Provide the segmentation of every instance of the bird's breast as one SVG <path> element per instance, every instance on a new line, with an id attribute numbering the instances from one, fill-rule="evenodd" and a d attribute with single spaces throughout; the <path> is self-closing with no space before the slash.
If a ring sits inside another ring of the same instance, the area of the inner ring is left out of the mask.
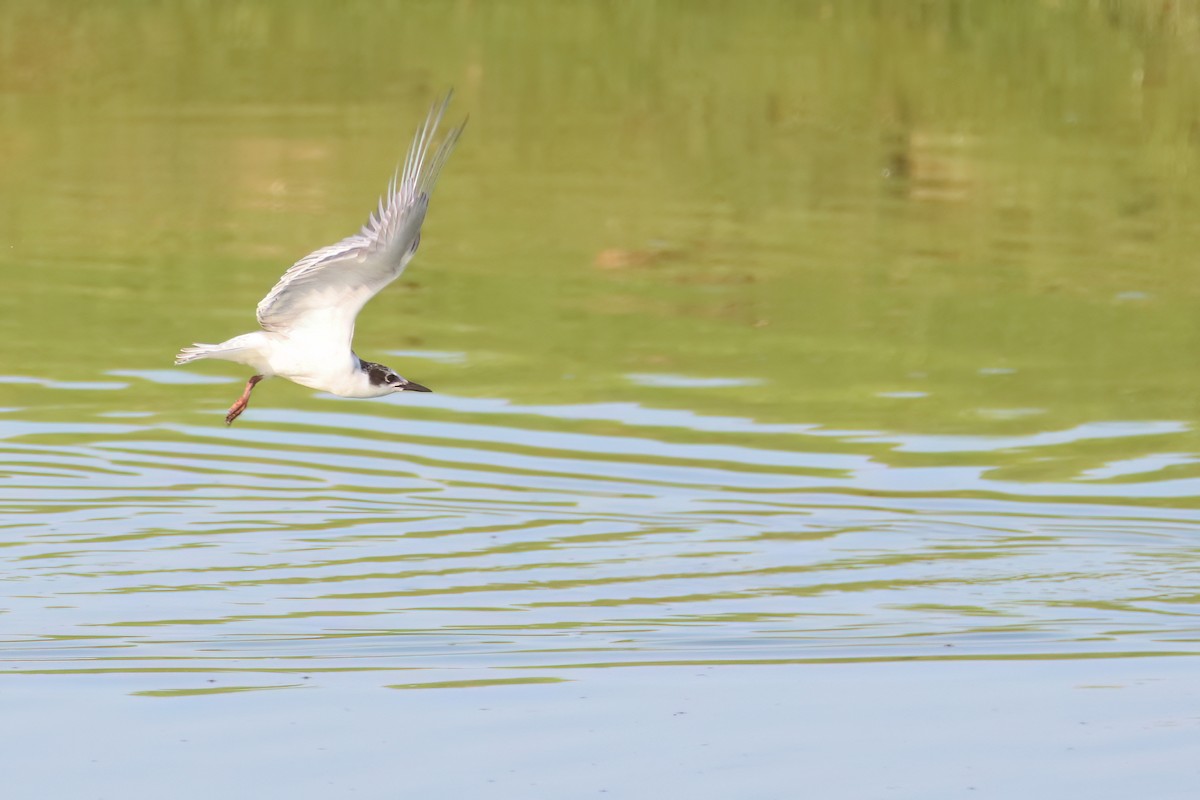
<path id="1" fill-rule="evenodd" d="M 339 346 L 320 337 L 280 337 L 276 342 L 271 357 L 271 366 L 274 374 L 306 387 L 346 397 L 367 397 L 378 396 L 377 392 L 369 391 L 380 387 L 372 387 L 359 367 L 359 359 L 344 345 Z"/>

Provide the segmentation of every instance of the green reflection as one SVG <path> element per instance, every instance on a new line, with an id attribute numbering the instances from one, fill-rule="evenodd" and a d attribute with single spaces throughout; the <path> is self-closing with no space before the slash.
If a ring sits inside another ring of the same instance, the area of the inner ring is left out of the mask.
<path id="1" fill-rule="evenodd" d="M 103 380 L 110 370 L 166 369 L 177 345 L 245 329 L 259 297 L 292 260 L 355 229 L 373 205 L 415 119 L 434 91 L 454 83 L 472 127 L 440 190 L 422 249 L 404 284 L 370 306 L 359 327 L 360 350 L 369 355 L 416 348 L 466 354 L 461 362 L 417 360 L 421 380 L 449 393 L 548 402 L 619 400 L 845 428 L 966 432 L 1061 429 L 1090 419 L 1192 419 L 1197 337 L 1195 318 L 1197 56 L 1187 42 L 1197 22 L 1191 11 L 1149 12 L 1150 4 L 708 4 L 343 4 L 239 2 L 155 6 L 78 4 L 74 13 L 21 1 L 0 8 L 0 123 L 1 249 L 0 372 L 54 381 Z M 0 395 L 51 419 L 77 418 L 81 409 L 150 412 L 172 419 L 228 402 L 231 385 L 166 385 L 135 379 L 130 389 L 98 392 L 0 384 Z M 644 373 L 757 380 L 757 384 L 666 389 L 629 379 Z M 260 403 L 318 408 L 306 390 L 273 383 Z M 197 372 L 241 377 L 218 365 Z"/>
<path id="2" fill-rule="evenodd" d="M 201 2 L 153 5 L 15 2 L 0 5 L 0 424 L 0 478 L 14 585 L 8 619 L 36 620 L 23 635 L 96 627 L 180 638 L 201 627 L 233 640 L 265 631 L 333 639 L 336 621 L 460 641 L 498 614 L 496 655 L 530 631 L 586 632 L 559 650 L 585 653 L 627 643 L 651 664 L 826 663 L 834 659 L 710 658 L 727 641 L 873 647 L 899 639 L 1006 632 L 1019 638 L 993 652 L 928 658 L 1082 658 L 1172 654 L 1188 640 L 1161 618 L 1192 614 L 1198 434 L 1197 301 L 1200 12 L 1154 3 L 597 3 Z M 178 346 L 247 331 L 255 304 L 289 263 L 361 225 L 429 102 L 451 84 L 472 123 L 439 188 L 418 259 L 359 320 L 358 350 L 437 390 L 426 400 L 346 403 L 271 381 L 235 429 L 220 423 L 244 376 L 228 365 L 170 366 Z M 705 637 L 696 660 L 659 659 L 691 624 Z M 1011 652 L 1037 632 L 1050 653 Z M 633 628 L 628 643 L 606 639 L 608 626 Z M 1076 649 L 1109 635 L 1112 653 Z"/>

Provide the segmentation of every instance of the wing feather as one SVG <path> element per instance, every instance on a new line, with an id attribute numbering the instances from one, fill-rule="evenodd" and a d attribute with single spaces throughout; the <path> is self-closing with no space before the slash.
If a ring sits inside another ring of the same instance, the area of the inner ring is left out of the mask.
<path id="1" fill-rule="evenodd" d="M 431 154 L 436 134 L 452 96 L 449 92 L 441 102 L 433 105 L 424 124 L 417 131 L 403 163 L 403 170 L 392 176 L 386 194 L 358 233 L 306 256 L 289 268 L 257 307 L 257 318 L 264 330 L 291 333 L 308 329 L 330 338 L 344 337 L 348 348 L 356 316 L 366 302 L 401 274 L 416 250 L 430 197 L 440 172 L 463 131 L 466 121 L 451 130 Z"/>

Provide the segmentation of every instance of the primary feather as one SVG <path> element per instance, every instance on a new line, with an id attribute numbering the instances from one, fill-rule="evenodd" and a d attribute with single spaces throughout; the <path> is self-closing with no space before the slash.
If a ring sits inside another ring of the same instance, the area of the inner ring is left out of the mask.
<path id="1" fill-rule="evenodd" d="M 291 335 L 311 332 L 350 345 L 356 316 L 367 301 L 401 274 L 419 245 L 420 231 L 437 178 L 464 128 L 465 122 L 452 129 L 435 149 L 433 143 L 451 97 L 450 93 L 432 108 L 423 126 L 417 132 L 399 173 L 392 178 L 386 194 L 359 233 L 307 255 L 289 268 L 257 307 L 257 318 L 263 330 Z"/>

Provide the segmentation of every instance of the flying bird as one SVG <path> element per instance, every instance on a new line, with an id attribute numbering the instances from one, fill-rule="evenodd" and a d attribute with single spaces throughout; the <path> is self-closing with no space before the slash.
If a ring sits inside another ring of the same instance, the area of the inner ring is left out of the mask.
<path id="1" fill-rule="evenodd" d="M 262 330 L 240 335 L 218 344 L 198 343 L 182 349 L 175 358 L 176 365 L 207 358 L 239 362 L 255 371 L 225 417 L 228 426 L 246 409 L 253 388 L 264 379 L 279 375 L 300 385 L 345 397 L 372 398 L 405 391 L 430 392 L 427 387 L 406 379 L 384 364 L 363 360 L 351 349 L 355 320 L 365 303 L 402 273 L 418 249 L 421 228 L 437 178 L 462 132 L 466 121 L 449 131 L 435 148 L 436 133 L 452 97 L 448 94 L 440 103 L 434 103 L 424 124 L 418 130 L 401 168 L 391 179 L 386 195 L 358 233 L 306 256 L 290 267 L 257 306 L 256 316 Z"/>

